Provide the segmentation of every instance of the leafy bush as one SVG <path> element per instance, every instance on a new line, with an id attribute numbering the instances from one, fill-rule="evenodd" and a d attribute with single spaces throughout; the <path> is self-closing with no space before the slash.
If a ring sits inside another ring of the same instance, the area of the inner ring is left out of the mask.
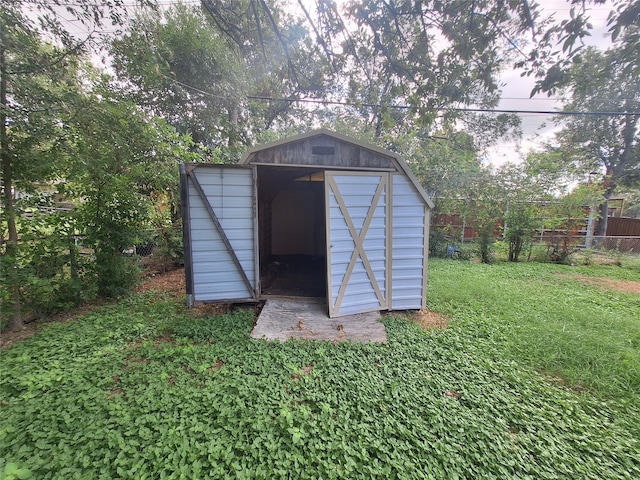
<path id="1" fill-rule="evenodd" d="M 181 228 L 178 224 L 176 227 L 164 227 L 159 230 L 158 245 L 155 253 L 163 258 L 167 264 L 178 266 L 184 266 L 184 248 Z"/>
<path id="2" fill-rule="evenodd" d="M 13 259 L 17 268 L 21 286 L 20 293 L 23 311 L 36 317 L 41 317 L 72 308 L 95 297 L 96 291 L 88 273 L 90 260 L 80 255 L 72 239 L 51 233 L 47 238 L 32 241 L 28 236 L 19 247 L 17 257 Z M 5 299 L 8 294 L 8 285 L 3 280 L 0 284 L 0 295 Z M 3 257 L 1 263 L 3 268 L 0 272 L 0 280 L 4 277 L 4 269 L 10 266 L 9 258 Z M 4 307 L 10 302 L 2 302 Z"/>
<path id="3" fill-rule="evenodd" d="M 95 251 L 95 263 L 93 267 L 98 291 L 98 293 L 101 297 L 116 298 L 130 293 L 132 288 L 139 280 L 140 271 L 137 263 L 135 259 L 121 254 L 120 252 L 106 248 Z"/>
<path id="4" fill-rule="evenodd" d="M 532 246 L 529 254 L 527 259 L 533 262 L 544 263 L 549 263 L 551 260 L 548 254 L 548 247 L 543 244 L 537 244 Z"/>
<path id="5" fill-rule="evenodd" d="M 429 254 L 431 257 L 442 258 L 447 258 L 447 248 L 450 243 L 450 241 L 447 237 L 441 230 L 436 228 L 432 228 L 430 232 L 429 239 Z"/>
<path id="6" fill-rule="evenodd" d="M 475 249 L 475 253 L 482 263 L 488 264 L 493 262 L 495 259 L 495 255 L 494 246 L 495 242 L 492 233 L 488 233 L 485 231 L 480 233 L 479 237 L 474 241 Z"/>

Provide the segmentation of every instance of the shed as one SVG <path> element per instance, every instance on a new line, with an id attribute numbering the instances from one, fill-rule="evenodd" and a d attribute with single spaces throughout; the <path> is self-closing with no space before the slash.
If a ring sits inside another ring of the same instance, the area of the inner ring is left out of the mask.
<path id="1" fill-rule="evenodd" d="M 323 129 L 252 148 L 245 153 L 237 165 L 181 164 L 181 185 L 187 302 L 254 302 L 277 296 L 324 297 L 330 318 L 372 311 L 420 309 L 426 305 L 428 245 L 430 212 L 434 205 L 402 159 L 393 152 Z"/>

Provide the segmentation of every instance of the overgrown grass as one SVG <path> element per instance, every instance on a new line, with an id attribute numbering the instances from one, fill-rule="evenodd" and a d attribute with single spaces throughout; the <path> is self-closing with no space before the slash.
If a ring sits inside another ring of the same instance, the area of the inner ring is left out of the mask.
<path id="1" fill-rule="evenodd" d="M 335 344 L 320 342 L 269 343 L 247 339 L 254 319 L 252 310 L 198 319 L 174 300 L 151 295 L 134 297 L 65 324 L 52 325 L 36 336 L 1 352 L 0 400 L 3 412 L 0 431 L 1 473 L 39 478 L 437 478 L 640 478 L 638 356 L 626 348 L 625 338 L 638 342 L 638 296 L 598 290 L 561 275 L 576 271 L 552 265 L 481 265 L 443 260 L 431 262 L 430 307 L 451 316 L 449 329 L 425 331 L 400 316 L 385 317 L 389 338 L 388 345 Z M 562 376 L 569 386 L 580 384 L 590 389 L 580 393 L 547 380 L 550 374 Z M 628 368 L 613 368 L 615 358 L 626 359 Z M 595 360 L 594 368 L 582 360 Z"/>
<path id="2" fill-rule="evenodd" d="M 441 261 L 431 261 L 430 292 L 430 307 L 457 320 L 459 328 L 473 328 L 480 317 L 501 330 L 500 335 L 508 353 L 521 362 L 576 388 L 586 388 L 611 398 L 637 398 L 640 393 L 640 295 L 617 290 L 613 287 L 584 284 L 578 276 L 596 277 L 640 281 L 640 272 L 613 266 L 574 267 L 548 264 L 519 264 L 507 263 L 491 265 Z"/>

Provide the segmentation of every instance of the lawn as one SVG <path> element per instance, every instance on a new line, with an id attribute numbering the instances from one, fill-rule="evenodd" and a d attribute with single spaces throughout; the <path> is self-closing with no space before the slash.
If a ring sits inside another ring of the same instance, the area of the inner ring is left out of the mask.
<path id="1" fill-rule="evenodd" d="M 402 315 L 384 317 L 389 339 L 386 345 L 291 341 L 273 344 L 248 338 L 255 317 L 251 308 L 213 317 L 204 309 L 187 310 L 174 296 L 161 292 L 140 293 L 116 304 L 103 306 L 71 321 L 50 325 L 38 334 L 1 351 L 0 404 L 0 470 L 8 478 L 150 478 L 469 478 L 592 479 L 640 478 L 640 294 L 634 291 L 640 270 L 616 267 L 568 267 L 538 264 L 498 264 L 489 266 L 459 261 L 433 260 L 430 264 L 429 308 L 448 317 L 448 328 L 425 330 Z"/>

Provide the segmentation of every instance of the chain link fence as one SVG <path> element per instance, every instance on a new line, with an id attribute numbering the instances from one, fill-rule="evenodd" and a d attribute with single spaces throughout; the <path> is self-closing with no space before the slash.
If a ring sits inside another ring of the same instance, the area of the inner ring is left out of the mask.
<path id="1" fill-rule="evenodd" d="M 590 249 L 599 250 L 640 253 L 640 237 L 636 236 L 601 236 L 599 237 L 592 237 L 585 240 L 585 247 Z"/>
<path id="2" fill-rule="evenodd" d="M 590 252 L 606 254 L 628 254 L 640 256 L 640 236 L 594 236 L 558 234 L 551 236 L 535 236 L 522 253 L 522 257 L 530 260 L 534 258 L 543 261 L 547 257 L 555 261 L 557 257 L 567 257 L 572 254 L 582 252 Z M 437 257 L 462 258 L 470 258 L 477 254 L 477 237 L 456 238 L 448 235 L 443 235 L 436 232 L 430 236 L 430 255 Z M 505 254 L 506 245 L 502 237 L 495 237 L 496 245 L 503 244 L 502 251 L 497 247 L 498 255 Z"/>

